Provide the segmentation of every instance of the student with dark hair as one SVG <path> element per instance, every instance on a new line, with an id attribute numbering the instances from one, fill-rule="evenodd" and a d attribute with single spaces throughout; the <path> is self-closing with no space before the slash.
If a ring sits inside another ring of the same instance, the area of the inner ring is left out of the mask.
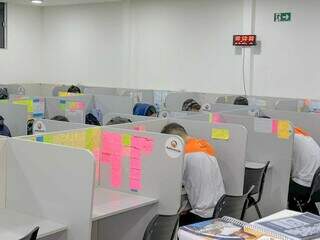
<path id="1" fill-rule="evenodd" d="M 184 127 L 176 123 L 170 123 L 162 129 L 161 133 L 177 135 L 181 137 L 185 142 L 185 160 L 183 178 L 183 184 L 187 193 L 189 202 L 192 210 L 186 214 L 182 214 L 180 221 L 180 225 L 185 225 L 203 221 L 212 218 L 214 209 L 218 201 L 225 192 L 224 184 L 219 166 L 215 156 L 216 154 L 215 149 L 205 140 L 197 139 L 190 137 Z"/>
<path id="2" fill-rule="evenodd" d="M 0 116 L 0 135 L 4 136 L 11 137 L 11 133 L 8 127 L 4 124 L 4 120 L 3 116 Z"/>
<path id="3" fill-rule="evenodd" d="M 88 113 L 86 116 L 85 123 L 86 124 L 90 125 L 101 126 L 100 122 L 98 120 L 92 113 Z"/>
<path id="4" fill-rule="evenodd" d="M 74 85 L 71 85 L 67 91 L 69 93 L 81 93 L 81 92 L 80 88 Z"/>
<path id="5" fill-rule="evenodd" d="M 69 122 L 68 118 L 67 118 L 64 116 L 58 115 L 52 118 L 51 119 L 51 120 L 60 121 Z"/>
<path id="6" fill-rule="evenodd" d="M 120 116 L 116 116 L 118 117 L 115 117 L 108 121 L 106 125 L 116 125 L 120 124 L 131 123 L 132 121 L 130 119 L 121 117 Z"/>
<path id="7" fill-rule="evenodd" d="M 145 103 L 138 103 L 134 106 L 133 111 L 133 115 L 145 116 L 156 117 L 157 117 L 157 111 L 155 107 L 153 105 Z"/>
<path id="8" fill-rule="evenodd" d="M 0 100 L 5 100 L 9 99 L 9 94 L 7 88 L 2 88 L 1 86 L 0 91 Z"/>
<path id="9" fill-rule="evenodd" d="M 234 105 L 242 105 L 246 106 L 249 105 L 248 100 L 247 98 L 242 96 L 238 96 L 234 101 Z"/>
<path id="10" fill-rule="evenodd" d="M 201 105 L 193 99 L 188 99 L 186 100 L 185 100 L 182 107 L 182 111 L 186 111 L 199 112 L 201 108 Z"/>
<path id="11" fill-rule="evenodd" d="M 32 119 L 29 119 L 27 122 L 27 135 L 33 135 L 33 129 L 34 121 L 36 120 Z"/>

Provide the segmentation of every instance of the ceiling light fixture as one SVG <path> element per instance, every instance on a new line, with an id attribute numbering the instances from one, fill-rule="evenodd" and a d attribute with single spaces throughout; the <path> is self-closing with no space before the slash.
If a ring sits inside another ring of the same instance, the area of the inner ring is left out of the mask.
<path id="1" fill-rule="evenodd" d="M 32 4 L 42 4 L 43 2 L 43 0 L 31 0 Z"/>

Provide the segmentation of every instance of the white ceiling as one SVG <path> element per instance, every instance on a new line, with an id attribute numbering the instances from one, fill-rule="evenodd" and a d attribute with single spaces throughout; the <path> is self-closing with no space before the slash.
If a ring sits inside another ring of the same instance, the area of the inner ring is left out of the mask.
<path id="1" fill-rule="evenodd" d="M 80 4 L 95 3 L 106 2 L 110 2 L 123 1 L 121 0 L 44 0 L 44 3 L 36 6 L 48 6 L 63 5 Z M 6 0 L 6 2 L 11 3 L 24 4 L 26 4 L 35 5 L 31 3 L 31 0 Z"/>

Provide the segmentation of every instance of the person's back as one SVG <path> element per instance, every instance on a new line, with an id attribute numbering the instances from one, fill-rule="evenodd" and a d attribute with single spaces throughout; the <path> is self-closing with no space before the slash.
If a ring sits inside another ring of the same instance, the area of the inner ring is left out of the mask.
<path id="1" fill-rule="evenodd" d="M 294 136 L 293 156 L 292 169 L 292 180 L 297 183 L 305 187 L 310 187 L 312 182 L 313 177 L 316 171 L 320 166 L 320 147 L 311 136 L 307 136 L 302 134 L 297 134 L 297 132 Z"/>
<path id="2" fill-rule="evenodd" d="M 182 126 L 176 123 L 171 123 L 164 127 L 161 132 L 167 134 L 172 134 L 177 135 L 183 138 L 185 142 L 185 158 L 183 178 L 183 184 L 187 193 L 189 202 L 192 209 L 191 211 L 194 215 L 187 216 L 181 219 L 181 224 L 183 225 L 203 220 L 212 217 L 215 206 L 217 202 L 225 192 L 224 184 L 218 162 L 215 156 L 215 149 L 206 140 L 191 138 Z"/>

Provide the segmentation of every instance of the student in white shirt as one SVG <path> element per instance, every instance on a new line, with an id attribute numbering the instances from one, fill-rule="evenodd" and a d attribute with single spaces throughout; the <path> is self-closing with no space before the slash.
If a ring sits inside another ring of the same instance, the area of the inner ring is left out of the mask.
<path id="1" fill-rule="evenodd" d="M 320 147 L 310 135 L 301 129 L 296 128 L 294 137 L 293 158 L 292 164 L 291 179 L 289 189 L 289 209 L 294 210 L 299 210 L 294 200 L 294 198 L 307 202 L 311 189 L 311 185 L 314 175 L 316 171 L 320 166 Z M 311 204 L 306 210 L 315 214 L 319 214 L 317 209 L 315 205 Z"/>
<path id="2" fill-rule="evenodd" d="M 223 194 L 225 194 L 225 190 L 223 181 L 219 166 L 215 154 L 215 150 L 207 141 L 190 137 L 182 126 L 176 123 L 170 123 L 162 129 L 161 133 L 177 135 L 183 138 L 185 142 L 185 159 L 183 179 L 183 184 L 187 193 L 189 202 L 192 210 L 188 213 L 181 216 L 180 225 L 185 225 L 206 220 L 212 218 L 214 209 L 216 204 Z"/>

